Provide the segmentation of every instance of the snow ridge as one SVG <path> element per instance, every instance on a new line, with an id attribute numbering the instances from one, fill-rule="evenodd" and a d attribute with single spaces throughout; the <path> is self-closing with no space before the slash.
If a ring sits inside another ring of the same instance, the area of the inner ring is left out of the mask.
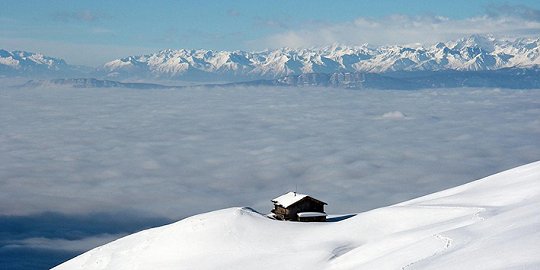
<path id="1" fill-rule="evenodd" d="M 540 230 L 540 161 L 500 173 L 460 186 L 395 205 L 365 212 L 341 221 L 321 223 L 302 223 L 271 220 L 249 208 L 230 208 L 194 216 L 169 225 L 140 232 L 120 239 L 92 250 L 54 268 L 54 270 L 129 269 L 270 269 L 318 269 L 322 270 L 371 269 L 539 269 L 540 265 Z"/>
<path id="2" fill-rule="evenodd" d="M 511 67 L 529 68 L 540 65 L 540 38 L 523 38 L 512 40 L 494 38 L 490 36 L 475 35 L 458 40 L 444 43 L 440 42 L 431 46 L 410 47 L 404 46 L 387 46 L 372 48 L 366 45 L 358 46 L 345 46 L 335 45 L 321 48 L 301 49 L 285 48 L 255 52 L 237 51 L 189 50 L 184 49 L 176 50 L 167 49 L 149 55 L 133 56 L 111 61 L 98 68 L 102 73 L 110 77 L 134 77 L 141 76 L 172 79 L 177 78 L 276 78 L 293 74 L 312 73 L 356 72 L 369 72 L 376 73 L 398 71 L 438 71 L 443 70 L 476 71 L 493 70 Z"/>

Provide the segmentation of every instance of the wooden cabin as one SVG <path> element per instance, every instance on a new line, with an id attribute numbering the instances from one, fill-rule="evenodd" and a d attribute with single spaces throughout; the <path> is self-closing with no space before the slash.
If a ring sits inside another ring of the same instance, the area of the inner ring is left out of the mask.
<path id="1" fill-rule="evenodd" d="M 272 200 L 274 204 L 274 209 L 271 211 L 276 219 L 293 221 L 312 222 L 326 222 L 326 214 L 324 211 L 324 205 L 328 204 L 324 202 L 307 195 L 294 192 L 289 192 Z"/>

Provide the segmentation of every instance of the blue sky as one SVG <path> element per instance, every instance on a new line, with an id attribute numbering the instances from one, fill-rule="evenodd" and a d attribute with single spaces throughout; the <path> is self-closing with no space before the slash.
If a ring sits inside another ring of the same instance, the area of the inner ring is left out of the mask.
<path id="1" fill-rule="evenodd" d="M 282 0 L 264 1 L 237 0 L 233 1 L 128 1 L 124 0 L 108 1 L 101 0 L 91 1 L 58 0 L 42 1 L 1 0 L 0 21 L 0 48 L 28 50 L 64 58 L 70 63 L 94 66 L 115 58 L 135 54 L 144 54 L 167 48 L 200 48 L 220 50 L 258 50 L 285 46 L 294 47 L 319 46 L 331 43 L 357 44 L 368 43 L 376 45 L 420 42 L 425 43 L 446 38 L 450 39 L 473 33 L 493 33 L 506 36 L 519 35 L 539 35 L 540 1 L 468 1 L 464 0 L 446 1 L 401 0 L 397 1 L 286 1 Z"/>

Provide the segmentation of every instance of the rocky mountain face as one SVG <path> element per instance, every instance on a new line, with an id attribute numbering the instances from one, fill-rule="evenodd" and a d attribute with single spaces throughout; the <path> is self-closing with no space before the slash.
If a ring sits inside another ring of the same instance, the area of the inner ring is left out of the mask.
<path id="1" fill-rule="evenodd" d="M 280 86 L 307 87 L 324 87 L 358 89 L 379 89 L 412 90 L 434 88 L 486 87 L 497 88 L 520 89 L 540 89 L 540 69 L 520 68 L 503 68 L 498 70 L 478 71 L 463 71 L 447 70 L 441 71 L 419 72 L 368 73 L 359 72 L 315 73 L 308 73 L 296 75 L 289 75 L 273 80 L 274 84 Z"/>
<path id="2" fill-rule="evenodd" d="M 286 86 L 293 86 L 297 87 L 308 86 L 315 86 L 328 87 L 343 88 L 360 89 L 364 88 L 364 84 L 366 81 L 366 74 L 358 72 L 352 73 L 341 72 L 331 73 L 332 74 L 324 73 L 305 73 L 297 75 L 288 75 L 280 78 L 276 80 L 276 84 Z M 371 77 L 370 75 L 367 76 Z"/>
<path id="3" fill-rule="evenodd" d="M 486 36 L 474 35 L 460 40 L 424 47 L 388 46 L 373 48 L 366 45 L 358 46 L 333 46 L 315 49 L 293 49 L 285 48 L 258 52 L 197 50 L 165 50 L 148 55 L 132 56 L 111 61 L 99 68 L 100 75 L 112 78 L 136 78 L 210 80 L 229 80 L 234 81 L 254 79 L 271 79 L 307 73 L 324 73 L 329 74 L 347 72 L 381 73 L 398 72 L 443 71 L 451 70 L 460 71 L 483 71 L 507 68 L 530 68 L 540 66 L 540 39 L 525 38 L 513 40 L 496 39 Z"/>

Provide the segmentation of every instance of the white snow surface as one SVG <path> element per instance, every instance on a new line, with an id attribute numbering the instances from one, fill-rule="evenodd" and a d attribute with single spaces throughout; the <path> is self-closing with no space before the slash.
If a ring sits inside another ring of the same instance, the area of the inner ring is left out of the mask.
<path id="1" fill-rule="evenodd" d="M 272 220 L 247 208 L 231 208 L 193 216 L 172 224 L 139 232 L 94 249 L 54 268 L 55 270 L 98 269 L 161 269 L 301 269 L 540 269 L 540 163 L 535 162 L 460 186 L 392 206 L 372 210 L 338 222 L 316 223 L 287 222 Z"/>
<path id="2" fill-rule="evenodd" d="M 309 195 L 304 194 L 300 194 L 295 192 L 289 192 L 276 198 L 271 201 L 286 208 L 287 207 L 299 201 L 308 196 Z"/>

